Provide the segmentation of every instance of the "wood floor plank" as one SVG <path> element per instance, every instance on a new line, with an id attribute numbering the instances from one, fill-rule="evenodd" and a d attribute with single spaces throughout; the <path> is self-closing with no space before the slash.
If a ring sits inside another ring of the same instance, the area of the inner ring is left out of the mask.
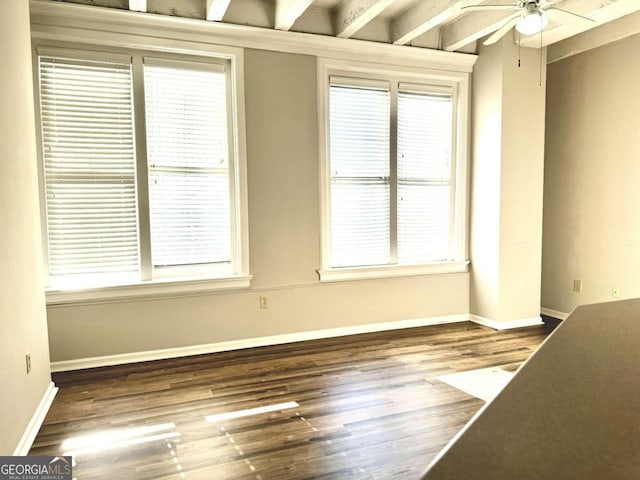
<path id="1" fill-rule="evenodd" d="M 147 480 L 209 479 L 234 480 L 372 479 L 416 479 L 436 454 L 485 403 L 437 379 L 443 375 L 493 366 L 514 372 L 550 333 L 552 327 L 542 326 L 499 332 L 468 322 L 460 323 L 351 336 L 142 363 L 53 374 L 60 390 L 31 449 L 30 455 L 56 455 L 76 450 L 74 478 L 83 479 L 121 478 Z M 297 407 L 208 423 L 206 416 L 280 404 L 297 401 Z M 68 441 L 90 435 L 78 447 L 69 447 Z"/>

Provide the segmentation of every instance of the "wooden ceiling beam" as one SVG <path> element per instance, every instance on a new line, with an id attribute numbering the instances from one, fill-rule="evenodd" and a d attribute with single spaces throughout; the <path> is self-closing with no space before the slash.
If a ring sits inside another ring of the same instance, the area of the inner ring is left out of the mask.
<path id="1" fill-rule="evenodd" d="M 350 37 L 385 10 L 389 6 L 396 0 L 345 0 L 340 3 L 335 13 L 336 36 L 346 38 Z"/>
<path id="2" fill-rule="evenodd" d="M 129 0 L 129 10 L 134 11 L 142 12 L 146 12 L 147 10 L 147 0 Z"/>
<path id="3" fill-rule="evenodd" d="M 441 48 L 448 51 L 455 51 L 495 31 L 505 24 L 506 19 L 511 15 L 511 12 L 497 11 L 488 11 L 486 12 L 475 12 L 468 14 L 444 27 L 441 36 Z"/>
<path id="4" fill-rule="evenodd" d="M 230 0 L 206 0 L 206 20 L 211 21 L 222 21 L 230 3 Z"/>
<path id="5" fill-rule="evenodd" d="M 461 14 L 462 7 L 466 6 L 477 5 L 479 0 L 431 0 L 429 1 L 422 1 L 399 16 L 392 23 L 392 42 L 397 45 L 403 45 L 407 44 L 420 35 L 451 20 Z"/>
<path id="6" fill-rule="evenodd" d="M 276 0 L 275 13 L 275 29 L 289 31 L 295 22 L 307 9 L 311 4 L 313 0 Z"/>

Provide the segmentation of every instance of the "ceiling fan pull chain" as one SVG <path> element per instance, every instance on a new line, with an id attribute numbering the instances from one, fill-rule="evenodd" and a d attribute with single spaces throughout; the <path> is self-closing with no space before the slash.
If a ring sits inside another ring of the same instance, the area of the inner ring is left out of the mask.
<path id="1" fill-rule="evenodd" d="M 521 65 L 521 36 L 520 32 L 516 32 L 518 33 L 518 66 L 520 69 Z"/>

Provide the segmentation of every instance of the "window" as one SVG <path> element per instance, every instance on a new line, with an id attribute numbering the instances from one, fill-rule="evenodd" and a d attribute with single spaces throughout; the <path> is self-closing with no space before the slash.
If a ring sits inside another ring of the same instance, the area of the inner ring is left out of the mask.
<path id="1" fill-rule="evenodd" d="M 326 127 L 321 139 L 323 173 L 321 191 L 324 197 L 322 203 L 323 266 L 319 272 L 322 281 L 388 276 L 465 271 L 466 177 L 465 153 L 466 129 L 462 116 L 466 116 L 466 105 L 460 105 L 460 90 L 466 92 L 467 80 L 463 75 L 453 80 L 432 75 L 404 75 L 400 72 L 352 72 L 321 64 L 319 74 L 323 78 L 320 110 L 321 122 Z"/>
<path id="2" fill-rule="evenodd" d="M 137 55 L 121 55 L 38 49 L 39 95 L 46 237 L 50 285 L 55 290 L 150 283 L 169 280 L 243 278 L 242 287 L 248 282 L 241 230 L 246 227 L 241 215 L 239 171 L 243 167 L 235 142 L 234 100 L 231 94 L 230 60 L 209 60 L 196 62 Z"/>

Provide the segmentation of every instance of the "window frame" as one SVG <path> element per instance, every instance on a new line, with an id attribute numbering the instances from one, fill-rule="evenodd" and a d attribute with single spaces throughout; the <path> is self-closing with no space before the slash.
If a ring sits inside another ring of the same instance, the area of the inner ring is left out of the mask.
<path id="1" fill-rule="evenodd" d="M 468 272 L 468 155 L 470 74 L 466 72 L 451 71 L 347 61 L 317 57 L 317 74 L 319 147 L 321 266 L 317 271 L 321 282 L 347 281 L 351 280 Z M 453 259 L 447 261 L 413 264 L 402 264 L 392 263 L 381 265 L 350 267 L 333 267 L 331 261 L 331 184 L 329 132 L 329 91 L 332 77 L 352 79 L 354 87 L 359 83 L 365 85 L 369 82 L 389 82 L 391 91 L 390 138 L 390 166 L 391 188 L 390 194 L 391 262 L 396 262 L 397 243 L 397 120 L 398 94 L 401 84 L 416 91 L 435 92 L 446 90 L 451 92 L 454 106 L 453 117 L 452 173 L 451 182 L 452 208 L 451 237 Z"/>
<path id="2" fill-rule="evenodd" d="M 186 50 L 176 45 L 174 49 L 167 45 L 162 48 L 123 48 L 106 45 L 89 45 L 56 41 L 34 41 L 32 46 L 34 94 L 42 240 L 46 279 L 45 290 L 47 304 L 58 304 L 125 299 L 138 297 L 197 294 L 218 290 L 247 289 L 252 279 L 249 268 L 248 206 L 245 117 L 244 112 L 244 56 L 241 48 L 216 46 L 213 51 Z M 88 287 L 52 288 L 49 283 L 49 274 L 45 177 L 39 84 L 39 55 L 51 55 L 55 54 L 90 60 L 114 56 L 131 58 L 133 101 L 134 140 L 139 251 L 140 258 L 138 279 L 123 282 L 92 285 Z M 209 270 L 201 267 L 175 266 L 176 276 L 159 271 L 154 276 L 151 258 L 149 204 L 144 87 L 144 57 L 176 66 L 198 65 L 204 68 L 225 68 L 227 72 L 227 109 L 229 145 L 229 172 L 231 203 L 232 273 L 221 273 L 215 265 Z"/>

